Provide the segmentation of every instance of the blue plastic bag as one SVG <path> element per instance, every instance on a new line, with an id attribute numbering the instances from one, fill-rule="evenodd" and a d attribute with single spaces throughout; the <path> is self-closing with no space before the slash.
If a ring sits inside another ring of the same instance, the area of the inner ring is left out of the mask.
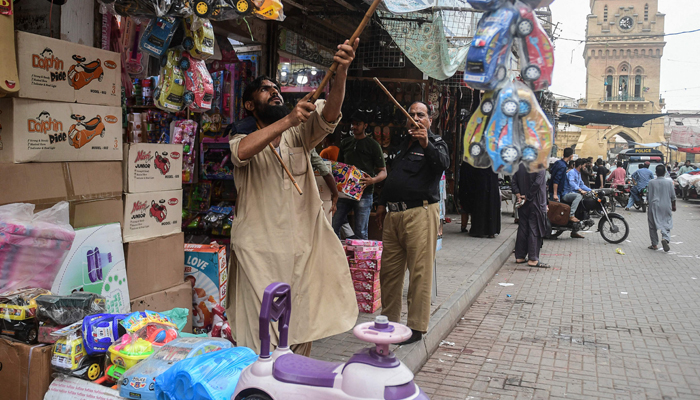
<path id="1" fill-rule="evenodd" d="M 253 350 L 245 347 L 238 347 L 223 350 L 180 361 L 156 378 L 155 389 L 157 399 L 182 400 L 229 400 L 234 392 L 242 371 L 257 360 L 258 356 Z"/>

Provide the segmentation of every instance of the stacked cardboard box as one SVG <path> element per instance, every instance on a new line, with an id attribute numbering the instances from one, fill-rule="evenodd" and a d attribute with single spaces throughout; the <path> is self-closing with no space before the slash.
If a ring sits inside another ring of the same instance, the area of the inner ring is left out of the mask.
<path id="1" fill-rule="evenodd" d="M 382 242 L 378 241 L 347 239 L 344 246 L 346 253 L 357 298 L 359 310 L 366 313 L 375 313 L 381 306 L 381 296 L 379 274 L 381 266 Z"/>

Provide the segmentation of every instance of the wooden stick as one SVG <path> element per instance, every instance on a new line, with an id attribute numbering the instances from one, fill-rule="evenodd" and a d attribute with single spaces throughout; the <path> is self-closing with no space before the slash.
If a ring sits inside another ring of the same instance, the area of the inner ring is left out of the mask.
<path id="1" fill-rule="evenodd" d="M 382 0 L 374 0 L 373 2 L 364 16 L 360 24 L 352 36 L 349 40 L 350 47 L 352 46 L 356 40 L 362 33 L 364 29 L 371 19 L 372 16 L 375 12 Z M 324 78 L 317 88 L 312 96 L 309 101 L 313 104 L 318 99 L 321 93 L 325 87 L 328 83 L 332 75 L 334 75 L 338 67 L 338 63 L 334 62 L 329 69 Z"/>
<path id="2" fill-rule="evenodd" d="M 393 96 L 385 87 L 380 81 L 377 77 L 373 78 L 373 79 L 379 86 L 387 95 L 393 102 L 413 124 L 414 126 L 418 128 L 422 128 L 398 102 Z"/>
<path id="3" fill-rule="evenodd" d="M 291 173 L 285 164 L 283 160 L 277 151 L 271 143 L 268 145 L 275 155 L 277 159 L 290 179 L 293 184 L 301 196 L 303 193 L 301 189 Z"/>

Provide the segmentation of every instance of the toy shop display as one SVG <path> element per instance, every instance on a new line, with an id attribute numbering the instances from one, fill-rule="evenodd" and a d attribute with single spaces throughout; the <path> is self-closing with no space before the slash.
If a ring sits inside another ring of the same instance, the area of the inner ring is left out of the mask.
<path id="1" fill-rule="evenodd" d="M 365 186 L 361 182 L 361 178 L 370 176 L 354 166 L 334 161 L 330 163 L 333 176 L 337 184 L 337 188 L 341 198 L 346 197 L 355 200 L 360 200 L 362 196 Z"/>
<path id="2" fill-rule="evenodd" d="M 184 81 L 184 75 L 178 64 L 182 58 L 182 51 L 177 49 L 169 49 L 164 57 L 161 58 L 161 68 L 158 83 L 153 94 L 155 106 L 167 112 L 176 112 L 182 110 L 184 103 L 184 94 L 185 90 Z"/>
<path id="3" fill-rule="evenodd" d="M 111 313 L 124 313 L 130 311 L 129 297 L 120 224 L 114 223 L 75 230 L 75 239 L 51 287 L 51 291 L 57 295 L 68 295 L 76 291 L 82 291 L 96 294 L 105 298 L 107 311 Z"/>
<path id="4" fill-rule="evenodd" d="M 124 202 L 124 214 L 123 241 L 126 243 L 180 232 L 182 220 L 182 190 L 135 193 L 125 193 Z"/>
<path id="5" fill-rule="evenodd" d="M 260 19 L 269 20 L 284 21 L 284 17 L 282 0 L 195 0 L 191 1 L 171 0 L 156 1 L 148 0 L 99 0 L 105 10 L 125 16 L 166 17 L 164 16 L 177 17 L 196 16 L 203 19 L 205 18 L 217 21 L 231 20 L 250 15 L 254 15 Z"/>
<path id="6" fill-rule="evenodd" d="M 538 92 L 547 89 L 551 83 L 554 64 L 553 47 L 551 41 L 539 22 L 531 6 L 535 1 L 524 3 L 520 1 L 511 2 L 506 0 L 469 0 L 472 6 L 485 12 L 478 24 L 477 31 L 468 52 L 464 80 L 471 87 L 486 91 L 482 96 L 479 107 L 469 120 L 464 135 L 464 160 L 477 168 L 492 168 L 495 172 L 513 175 L 522 163 L 530 173 L 546 168 L 553 143 L 554 128 L 544 113 L 533 90 Z M 520 57 L 520 75 L 523 82 L 513 82 L 508 72 L 512 59 L 511 49 L 514 44 Z"/>
<path id="7" fill-rule="evenodd" d="M 173 17 L 158 17 L 150 21 L 141 39 L 140 46 L 142 50 L 157 58 L 161 57 L 169 47 L 172 39 L 179 24 L 179 21 Z"/>
<path id="8" fill-rule="evenodd" d="M 196 19 L 192 16 L 183 19 L 184 35 L 182 42 L 182 46 L 190 55 L 194 59 L 205 60 L 214 55 L 214 42 L 215 40 L 213 28 L 210 21 L 206 19 Z"/>
<path id="9" fill-rule="evenodd" d="M 7 291 L 18 288 L 31 287 L 50 289 L 64 259 L 68 255 L 76 234 L 69 222 L 69 204 L 65 202 L 60 202 L 51 208 L 34 214 L 34 204 L 12 204 L 0 206 L 0 255 L 0 287 L 3 291 Z"/>
<path id="10" fill-rule="evenodd" d="M 197 129 L 197 122 L 190 120 L 180 120 L 172 123 L 171 128 L 171 142 L 175 144 L 182 144 L 182 183 L 192 183 L 194 179 L 196 163 L 196 148 L 195 144 Z"/>
<path id="11" fill-rule="evenodd" d="M 189 244 L 184 244 L 185 258 L 185 279 L 192 284 L 193 292 L 192 308 L 194 333 L 206 333 L 211 331 L 214 319 L 214 309 L 218 304 L 226 308 L 226 300 L 228 276 L 226 250 L 226 246 L 214 243 L 209 245 Z"/>
<path id="12" fill-rule="evenodd" d="M 119 323 L 128 316 L 125 314 L 94 314 L 85 317 L 82 322 L 82 334 L 87 354 L 92 355 L 105 354 L 113 343 L 125 334 L 127 330 Z"/>
<path id="13" fill-rule="evenodd" d="M 185 81 L 184 106 L 195 112 L 204 112 L 212 109 L 212 101 L 214 94 L 213 81 L 207 69 L 205 62 L 191 57 L 189 53 L 183 51 L 183 57 L 180 61 L 180 67 L 185 77 Z"/>
<path id="14" fill-rule="evenodd" d="M 203 179 L 215 179 L 234 180 L 233 171 L 234 167 L 231 158 L 231 153 L 230 146 L 227 141 L 220 143 L 212 143 L 203 141 L 200 145 L 200 177 Z"/>
<path id="15" fill-rule="evenodd" d="M 119 384 L 119 393 L 121 397 L 138 400 L 156 400 L 155 385 L 156 378 L 165 372 L 176 363 L 182 360 L 222 350 L 231 348 L 232 344 L 228 340 L 212 338 L 177 338 L 161 347 L 150 357 L 125 372 Z"/>
<path id="16" fill-rule="evenodd" d="M 105 302 L 104 298 L 95 294 L 86 292 L 75 292 L 65 296 L 55 295 L 44 295 L 36 298 L 37 310 L 36 316 L 41 321 L 47 321 L 57 325 L 69 325 L 82 320 L 88 315 L 106 312 Z"/>
<path id="17" fill-rule="evenodd" d="M 128 145 L 123 165 L 125 170 L 124 191 L 129 193 L 180 189 L 182 185 L 183 161 L 183 146 L 179 144 L 159 144 L 137 143 Z"/>
<path id="18" fill-rule="evenodd" d="M 101 355 L 88 355 L 86 351 L 81 332 L 82 321 L 51 333 L 58 338 L 53 345 L 53 351 L 51 361 L 51 366 L 56 371 L 68 375 L 92 381 L 96 380 L 101 376 L 103 371 L 102 366 L 104 357 Z"/>
<path id="19" fill-rule="evenodd" d="M 36 298 L 43 296 L 52 294 L 48 290 L 37 288 L 24 288 L 0 293 L 0 333 L 10 336 L 30 344 L 36 343 L 38 336 L 38 330 L 39 326 L 36 318 L 37 308 Z"/>

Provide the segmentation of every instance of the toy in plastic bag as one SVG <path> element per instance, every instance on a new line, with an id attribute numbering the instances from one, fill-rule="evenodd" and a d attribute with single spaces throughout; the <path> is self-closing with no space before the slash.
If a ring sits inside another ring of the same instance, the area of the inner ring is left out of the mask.
<path id="1" fill-rule="evenodd" d="M 126 333 L 125 328 L 119 324 L 127 315 L 125 314 L 94 314 L 84 318 L 82 322 L 82 333 L 84 340 L 85 349 L 89 355 L 103 354 L 107 352 L 109 347 L 118 339 Z"/>
<path id="2" fill-rule="evenodd" d="M 469 4 L 474 8 L 481 11 L 491 11 L 496 9 L 502 6 L 505 2 L 505 0 L 468 0 Z"/>
<path id="3" fill-rule="evenodd" d="M 538 91 L 545 90 L 551 85 L 554 66 L 554 49 L 551 40 L 540 24 L 536 15 L 532 8 L 519 1 L 514 4 L 520 15 L 517 31 L 519 36 L 516 40 L 518 47 L 518 54 L 522 55 L 520 58 L 521 75 L 524 81 L 530 84 L 533 90 Z"/>
<path id="4" fill-rule="evenodd" d="M 0 290 L 5 291 L 23 287 L 34 287 L 50 289 L 64 259 L 67 255 L 74 240 L 75 233 L 69 222 L 69 205 L 66 201 L 58 203 L 51 208 L 34 214 L 35 205 L 19 203 L 0 206 Z"/>
<path id="5" fill-rule="evenodd" d="M 183 19 L 184 33 L 184 37 L 182 43 L 183 48 L 194 58 L 202 60 L 206 60 L 214 54 L 214 42 L 215 38 L 212 23 L 208 20 L 191 16 Z"/>
<path id="6" fill-rule="evenodd" d="M 240 16 L 244 14 L 239 11 L 239 8 L 247 10 L 251 0 L 195 0 L 193 4 L 193 12 L 195 16 L 216 21 L 231 20 L 240 18 Z"/>
<path id="7" fill-rule="evenodd" d="M 182 179 L 183 183 L 192 183 L 194 176 L 195 165 L 197 160 L 196 156 L 195 143 L 197 128 L 197 122 L 190 120 L 180 120 L 172 123 L 171 132 L 172 143 L 183 144 L 183 168 Z"/>
<path id="8" fill-rule="evenodd" d="M 120 396 L 125 398 L 151 400 L 156 400 L 155 385 L 156 378 L 165 372 L 178 361 L 222 350 L 232 348 L 231 343 L 223 339 L 211 338 L 178 338 L 168 343 L 156 351 L 152 356 L 125 372 L 119 384 Z"/>
<path id="9" fill-rule="evenodd" d="M 58 338 L 53 345 L 53 352 L 51 362 L 52 368 L 58 372 L 94 381 L 99 378 L 102 373 L 103 356 L 99 355 L 88 355 L 85 348 L 82 336 L 80 332 L 82 322 L 77 322 L 50 334 Z"/>
<path id="10" fill-rule="evenodd" d="M 183 98 L 185 90 L 184 81 L 184 75 L 179 67 L 182 51 L 175 49 L 169 49 L 161 60 L 161 67 L 157 86 L 154 91 L 154 105 L 160 109 L 169 112 L 177 112 L 181 110 L 183 106 Z"/>
<path id="11" fill-rule="evenodd" d="M 189 400 L 193 398 L 200 400 L 230 399 L 234 392 L 242 371 L 256 361 L 258 357 L 253 350 L 243 347 L 237 347 L 219 351 L 180 361 L 156 378 L 156 390 L 157 398 L 169 398 L 173 400 Z"/>
<path id="12" fill-rule="evenodd" d="M 138 20 L 134 18 L 129 17 L 125 20 L 122 36 L 122 53 L 126 54 L 124 68 L 129 75 L 143 77 L 148 67 L 148 57 L 143 54 L 139 45 L 142 36 L 147 26 L 145 21 Z"/>
<path id="13" fill-rule="evenodd" d="M 19 340 L 29 343 L 36 343 L 38 336 L 38 322 L 35 317 L 37 308 L 36 299 L 41 296 L 52 294 L 48 290 L 36 288 L 25 288 L 5 292 L 0 294 L 0 331 L 5 335 L 12 336 Z"/>
<path id="14" fill-rule="evenodd" d="M 539 171 L 548 167 L 548 161 L 553 142 L 553 127 L 541 108 L 534 93 L 524 83 L 516 82 L 517 93 L 520 100 L 519 113 L 523 135 L 524 146 L 521 150 L 522 158 L 522 162 L 530 172 Z"/>
<path id="15" fill-rule="evenodd" d="M 175 32 L 179 24 L 177 20 L 173 17 L 160 17 L 151 20 L 141 38 L 140 45 L 141 49 L 157 58 L 160 58 L 168 48 Z"/>
<path id="16" fill-rule="evenodd" d="M 141 361 L 149 357 L 160 347 L 178 337 L 177 327 L 169 318 L 159 313 L 150 311 L 135 312 L 128 315 L 121 321 L 121 325 L 126 329 L 126 333 L 109 347 L 105 370 L 110 380 L 117 382 L 122 377 L 123 373 Z"/>
<path id="17" fill-rule="evenodd" d="M 180 61 L 180 67 L 185 77 L 185 81 L 184 106 L 195 112 L 204 112 L 210 110 L 212 106 L 212 100 L 214 96 L 214 92 L 213 81 L 204 61 L 193 58 L 188 52 L 183 52 L 183 57 Z"/>
<path id="18" fill-rule="evenodd" d="M 164 17 L 167 16 L 180 17 L 193 14 L 189 0 L 97 0 L 102 4 L 104 11 L 108 11 L 123 16 Z"/>
<path id="19" fill-rule="evenodd" d="M 468 162 L 469 164 L 478 168 L 486 168 L 491 166 L 491 160 L 486 151 L 485 131 L 494 107 L 494 92 L 486 92 L 482 95 L 482 99 L 478 109 L 472 115 L 468 123 L 464 136 L 464 161 Z"/>
<path id="20" fill-rule="evenodd" d="M 283 3 L 279 0 L 252 0 L 256 5 L 256 9 L 254 12 L 256 16 L 262 19 L 269 20 L 283 21 L 285 18 L 283 11 Z"/>
<path id="21" fill-rule="evenodd" d="M 512 175 L 517 169 L 516 167 L 520 160 L 521 154 L 521 136 L 519 133 L 519 123 L 518 119 L 520 108 L 520 101 L 514 83 L 508 83 L 502 89 L 498 91 L 495 97 L 494 107 L 488 124 L 486 130 L 486 150 L 492 162 L 492 168 L 494 172 Z"/>
<path id="22" fill-rule="evenodd" d="M 212 311 L 214 315 L 213 320 L 212 329 L 209 333 L 209 337 L 218 337 L 226 339 L 234 345 L 237 345 L 233 338 L 231 328 L 227 320 L 225 310 L 222 306 L 217 304 L 217 305 L 213 307 Z"/>
<path id="23" fill-rule="evenodd" d="M 50 321 L 57 325 L 69 325 L 81 320 L 87 316 L 92 314 L 103 313 L 107 311 L 105 307 L 105 298 L 95 294 L 86 292 L 76 292 L 69 295 L 62 296 L 56 295 L 50 295 L 42 296 L 36 299 L 37 309 L 37 318 L 42 321 Z"/>

